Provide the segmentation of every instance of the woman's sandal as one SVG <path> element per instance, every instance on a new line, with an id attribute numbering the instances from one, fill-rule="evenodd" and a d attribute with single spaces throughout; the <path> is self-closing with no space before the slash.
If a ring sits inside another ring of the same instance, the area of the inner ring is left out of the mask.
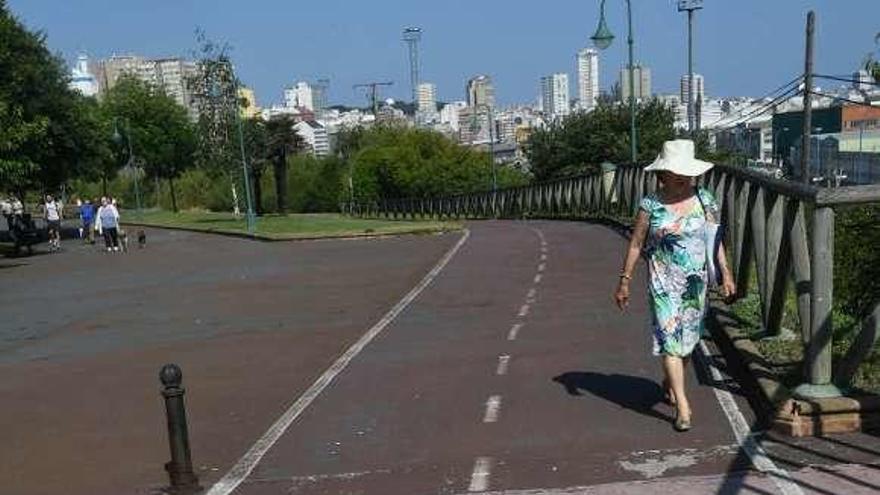
<path id="1" fill-rule="evenodd" d="M 680 416 L 677 412 L 673 425 L 675 430 L 679 432 L 685 432 L 691 429 L 692 425 L 691 424 L 691 419 L 689 418 L 686 419 Z"/>

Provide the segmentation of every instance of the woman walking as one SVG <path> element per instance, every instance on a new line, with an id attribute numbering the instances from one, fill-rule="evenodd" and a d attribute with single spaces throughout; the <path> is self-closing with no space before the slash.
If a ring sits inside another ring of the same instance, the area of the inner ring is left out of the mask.
<path id="1" fill-rule="evenodd" d="M 692 412 L 685 390 L 685 367 L 703 332 L 707 303 L 707 288 L 711 282 L 708 275 L 711 263 L 716 263 L 722 279 L 719 288 L 722 296 L 729 298 L 735 294 L 735 285 L 727 265 L 723 245 L 707 239 L 706 230 L 719 223 L 718 205 L 710 192 L 694 186 L 693 179 L 709 170 L 713 164 L 695 159 L 693 142 L 689 140 L 666 141 L 658 158 L 644 171 L 657 172 L 660 189 L 642 199 L 615 297 L 617 305 L 623 310 L 628 304 L 630 293 L 629 286 L 636 263 L 643 250 L 648 263 L 650 280 L 649 291 L 652 312 L 653 354 L 661 357 L 665 376 L 663 386 L 668 402 L 676 407 L 674 427 L 678 432 L 691 429 Z"/>
<path id="2" fill-rule="evenodd" d="M 111 200 L 107 198 L 102 198 L 102 205 L 97 214 L 99 224 L 98 228 L 103 235 L 107 251 L 119 251 L 118 227 L 119 215 L 118 210 Z"/>

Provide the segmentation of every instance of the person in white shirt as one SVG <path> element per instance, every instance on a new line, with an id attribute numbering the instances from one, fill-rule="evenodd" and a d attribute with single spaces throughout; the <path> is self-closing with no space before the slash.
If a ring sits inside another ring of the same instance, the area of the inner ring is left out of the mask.
<path id="1" fill-rule="evenodd" d="M 60 250 L 60 236 L 61 220 L 63 212 L 61 203 L 54 200 L 51 195 L 47 195 L 44 205 L 44 217 L 47 223 L 50 250 L 55 251 Z"/>
<path id="2" fill-rule="evenodd" d="M 118 232 L 119 212 L 112 202 L 106 198 L 102 198 L 102 205 L 99 209 L 97 215 L 97 223 L 99 231 L 103 234 L 107 251 L 120 251 Z"/>

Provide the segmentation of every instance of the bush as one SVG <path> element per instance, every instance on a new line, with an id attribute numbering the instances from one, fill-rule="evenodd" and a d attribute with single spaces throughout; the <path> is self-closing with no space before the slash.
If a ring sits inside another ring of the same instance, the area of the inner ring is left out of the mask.
<path id="1" fill-rule="evenodd" d="M 834 298 L 836 306 L 860 319 L 866 316 L 880 300 L 880 224 L 880 205 L 840 208 L 836 219 L 834 263 L 835 263 Z"/>

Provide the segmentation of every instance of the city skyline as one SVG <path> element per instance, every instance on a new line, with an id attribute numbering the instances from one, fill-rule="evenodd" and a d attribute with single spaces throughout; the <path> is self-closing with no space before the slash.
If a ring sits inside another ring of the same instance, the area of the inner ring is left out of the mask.
<path id="1" fill-rule="evenodd" d="M 406 49 L 399 32 L 406 25 L 422 26 L 421 67 L 424 79 L 436 83 L 438 101 L 464 100 L 463 84 L 477 73 L 492 76 L 499 106 L 535 102 L 535 81 L 548 73 L 567 72 L 571 81 L 578 78 L 572 54 L 591 45 L 589 41 L 597 23 L 598 2 L 587 2 L 570 7 L 571 16 L 563 16 L 552 26 L 535 25 L 518 2 L 507 2 L 503 11 L 494 5 L 467 5 L 473 14 L 463 15 L 465 3 L 454 1 L 439 5 L 415 6 L 396 0 L 386 0 L 370 6 L 344 4 L 338 1 L 309 5 L 309 22 L 295 22 L 294 7 L 279 1 L 265 2 L 257 7 L 226 1 L 210 8 L 205 1 L 188 0 L 172 6 L 138 1 L 110 6 L 95 0 L 84 0 L 74 5 L 43 0 L 9 0 L 8 5 L 30 29 L 46 31 L 49 46 L 73 66 L 80 50 L 97 59 L 123 53 L 152 57 L 190 56 L 196 47 L 194 29 L 201 26 L 211 38 L 232 44 L 232 55 L 244 83 L 255 90 L 261 106 L 282 101 L 284 88 L 299 80 L 331 79 L 329 102 L 364 106 L 364 96 L 350 89 L 353 84 L 373 80 L 394 80 L 395 84 L 385 96 L 409 101 L 409 71 Z M 871 47 L 877 27 L 871 25 L 872 11 L 880 15 L 880 5 L 869 0 L 852 0 L 844 10 L 830 1 L 793 0 L 783 5 L 763 5 L 757 0 L 748 0 L 732 5 L 709 3 L 697 14 L 695 70 L 711 81 L 713 96 L 760 96 L 803 71 L 803 34 L 806 11 L 811 7 L 818 12 L 816 72 L 850 75 Z M 685 22 L 671 1 L 646 4 L 634 3 L 635 59 L 651 68 L 655 92 L 678 93 L 680 75 L 685 72 Z M 608 24 L 617 37 L 612 47 L 599 53 L 601 66 L 600 89 L 608 93 L 620 68 L 625 66 L 625 7 L 611 3 L 608 7 Z M 99 15 L 109 22 L 93 23 Z M 156 26 L 162 26 L 161 36 L 156 36 Z"/>

